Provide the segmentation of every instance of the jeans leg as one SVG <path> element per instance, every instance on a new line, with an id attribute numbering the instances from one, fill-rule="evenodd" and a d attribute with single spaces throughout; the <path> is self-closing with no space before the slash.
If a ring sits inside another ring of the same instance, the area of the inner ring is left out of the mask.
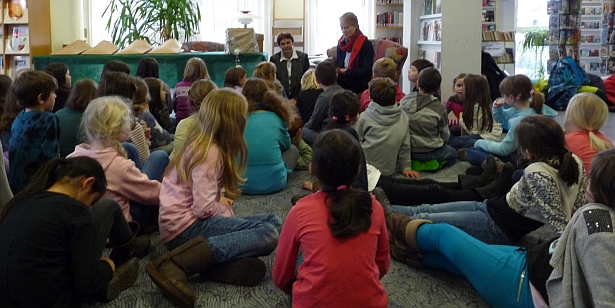
<path id="1" fill-rule="evenodd" d="M 430 260 L 431 253 L 439 253 L 445 256 L 470 282 L 486 302 L 493 307 L 534 307 L 527 276 L 526 252 L 513 246 L 506 246 L 488 245 L 472 237 L 458 228 L 445 224 L 426 224 L 421 226 L 417 232 L 417 242 L 420 249 L 426 252 L 422 260 L 422 264 L 428 267 L 444 269 L 451 267 L 445 262 L 441 266 L 436 262 L 442 258 Z M 525 276 L 522 282 L 520 292 L 519 290 L 522 272 Z"/>
<path id="2" fill-rule="evenodd" d="M 127 158 L 131 160 L 135 163 L 135 166 L 140 170 L 142 170 L 142 165 L 138 150 L 135 145 L 129 142 L 122 142 L 121 145 L 125 151 L 127 155 Z"/>
<path id="3" fill-rule="evenodd" d="M 169 162 L 169 155 L 165 151 L 161 150 L 156 150 L 151 152 L 149 157 L 143 166 L 142 173 L 146 174 L 150 180 L 155 180 L 162 181 L 163 176 L 166 168 Z"/>
<path id="4" fill-rule="evenodd" d="M 441 162 L 445 162 L 443 166 L 450 166 L 456 163 L 458 158 L 457 150 L 451 146 L 446 144 L 441 148 L 439 150 L 440 153 L 437 159 Z"/>
<path id="5" fill-rule="evenodd" d="M 277 226 L 282 224 L 281 220 L 274 214 L 266 214 L 241 218 L 233 217 L 232 218 L 217 216 L 197 221 L 177 237 L 165 244 L 169 250 L 171 250 L 191 239 L 200 235 L 204 236 L 213 252 L 216 262 L 221 263 L 227 261 L 246 257 L 267 255 L 275 250 L 279 236 Z"/>
<path id="6" fill-rule="evenodd" d="M 488 155 L 491 154 L 483 150 L 473 147 L 469 147 L 471 148 L 467 148 L 465 155 L 466 160 L 473 166 L 481 166 L 482 162 L 487 159 Z"/>
<path id="7" fill-rule="evenodd" d="M 486 201 L 481 202 L 473 201 L 461 201 L 459 202 L 454 202 L 430 205 L 428 204 L 413 207 L 393 206 L 394 211 L 409 216 L 413 218 L 426 219 L 430 220 L 434 223 L 444 223 L 452 225 L 464 231 L 474 237 L 484 242 L 494 244 L 511 244 L 509 239 L 495 223 L 488 214 Z"/>
<path id="8" fill-rule="evenodd" d="M 299 157 L 299 151 L 297 147 L 293 144 L 291 144 L 290 148 L 282 153 L 282 159 L 289 170 L 294 170 L 297 163 L 297 161 Z"/>
<path id="9" fill-rule="evenodd" d="M 479 201 L 483 199 L 475 189 L 463 189 L 456 183 L 442 184 L 434 184 L 420 185 L 403 183 L 396 180 L 381 179 L 378 184 L 385 192 L 391 203 L 399 205 L 410 206 L 425 204 L 433 204 L 457 201 Z"/>
<path id="10" fill-rule="evenodd" d="M 118 203 L 111 199 L 102 199 L 90 207 L 94 218 L 94 223 L 97 230 L 97 238 L 94 239 L 95 247 L 100 250 L 98 255 L 102 255 L 103 249 L 108 238 L 111 244 L 120 244 L 128 242 L 132 236 L 132 232 L 128 224 Z"/>
<path id="11" fill-rule="evenodd" d="M 476 140 L 483 139 L 479 136 L 481 135 L 474 135 L 452 136 L 451 136 L 447 143 L 449 145 L 455 149 L 458 150 L 462 148 L 469 148 L 473 147 Z"/>

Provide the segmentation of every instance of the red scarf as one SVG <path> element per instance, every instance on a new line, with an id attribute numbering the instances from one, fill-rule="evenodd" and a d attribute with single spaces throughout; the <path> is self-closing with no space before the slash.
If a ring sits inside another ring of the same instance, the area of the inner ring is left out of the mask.
<path id="1" fill-rule="evenodd" d="M 351 57 L 349 62 L 348 69 L 352 69 L 358 65 L 358 55 L 367 37 L 357 28 L 355 34 L 347 40 L 343 36 L 339 39 L 338 44 L 341 50 L 347 52 L 351 52 Z"/>

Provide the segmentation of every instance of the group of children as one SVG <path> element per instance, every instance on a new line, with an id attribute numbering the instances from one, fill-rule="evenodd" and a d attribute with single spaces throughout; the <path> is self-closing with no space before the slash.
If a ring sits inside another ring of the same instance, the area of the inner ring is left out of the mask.
<path id="1" fill-rule="evenodd" d="M 543 299 L 557 303 L 570 302 L 568 298 L 594 303 L 608 300 L 609 292 L 592 292 L 593 299 L 578 291 L 566 292 L 569 280 L 593 289 L 613 271 L 593 270 L 597 278 L 570 277 L 588 261 L 575 262 L 557 258 L 568 251 L 602 251 L 614 242 L 604 239 L 581 243 L 573 239 L 587 223 L 598 223 L 589 233 L 612 234 L 612 228 L 600 225 L 613 217 L 613 150 L 598 152 L 614 145 L 598 131 L 606 119 L 605 104 L 590 94 L 579 94 L 570 101 L 565 121 L 566 137 L 557 122 L 544 116 L 543 94 L 533 92 L 532 82 L 524 75 L 509 76 L 499 85 L 503 97 L 490 105 L 486 80 L 479 75 L 460 75 L 454 79 L 455 95 L 444 105 L 436 95 L 442 82 L 438 70 L 415 61 L 408 76 L 416 82 L 418 91 L 401 97 L 391 59 L 376 60 L 368 92 L 369 101 L 363 113 L 359 96 L 338 86 L 335 63 L 324 61 L 304 75 L 307 90 L 315 80 L 321 88 L 308 121 L 301 127 L 301 117 L 276 88 L 266 63 L 259 66 L 263 78 L 246 78 L 245 69 L 229 69 L 224 88 L 219 89 L 209 80 L 204 62 L 191 58 L 173 99 L 177 119 L 171 157 L 163 150 L 139 151 L 139 140 L 158 139 L 152 136 L 163 128 L 152 110 L 154 105 L 168 107 L 166 85 L 154 76 L 136 81 L 124 72 L 103 72 L 95 100 L 69 102 L 68 107 L 81 114 L 81 133 L 71 137 L 86 141 L 64 159 L 57 138 L 63 125 L 52 112 L 58 82 L 45 73 L 26 70 L 13 83 L 11 92 L 25 109 L 14 119 L 9 142 L 9 183 L 17 194 L 0 213 L 0 251 L 0 274 L 12 278 L 31 268 L 11 266 L 24 261 L 36 248 L 35 231 L 27 237 L 20 229 L 64 232 L 54 227 L 59 220 L 81 225 L 53 240 L 66 251 L 58 252 L 54 257 L 76 256 L 80 284 L 74 291 L 68 276 L 39 282 L 26 288 L 0 281 L 0 299 L 12 305 L 25 305 L 39 299 L 49 303 L 76 304 L 92 300 L 111 300 L 135 281 L 138 264 L 135 260 L 149 251 L 149 239 L 136 236 L 151 226 L 157 226 L 168 252 L 145 265 L 147 273 L 167 297 L 181 306 L 193 307 L 196 297 L 187 279 L 197 273 L 213 281 L 248 286 L 259 284 L 267 268 L 259 258 L 278 249 L 272 272 L 274 283 L 286 293 L 293 293 L 293 306 L 387 306 L 386 292 L 380 279 L 387 273 L 391 256 L 400 262 L 445 270 L 466 276 L 490 305 L 520 302 L 527 308 Z M 391 190 L 385 187 L 386 181 L 397 181 L 396 172 L 417 179 L 420 171 L 435 170 L 452 164 L 462 155 L 475 166 L 486 163 L 476 185 L 458 193 L 428 195 L 437 198 L 447 195 L 451 201 L 476 200 L 471 202 L 411 207 L 390 206 L 386 194 L 413 196 L 406 192 L 420 186 L 437 191 L 447 184 L 410 179 Z M 284 222 L 273 213 L 237 218 L 232 207 L 238 193 L 272 193 L 285 188 L 288 172 L 298 164 L 307 167 L 316 180 L 309 186 L 317 192 L 298 201 Z M 514 244 L 524 235 L 545 224 L 552 227 L 554 235 L 562 237 L 553 254 L 551 279 L 535 278 L 534 255 L 510 246 L 490 246 L 482 242 Z M 513 162 L 519 148 L 522 178 L 512 187 L 512 165 L 499 167 L 493 155 L 503 162 Z M 450 136 L 448 112 L 458 110 L 460 136 Z M 367 180 L 367 171 L 371 164 L 382 174 L 375 190 Z M 503 257 L 507 261 L 502 283 L 490 282 Z M 66 214 L 52 214 L 38 203 L 63 204 Z M 98 261 L 107 237 L 114 248 L 111 258 Z M 91 82 L 72 89 L 92 99 Z M 586 167 L 595 155 L 585 198 Z M 18 251 L 12 250 L 16 241 L 30 243 Z M 31 296 L 41 289 L 50 292 L 47 297 Z M 82 241 L 96 233 L 96 245 Z M 496 196 L 484 195 L 506 183 Z M 48 256 L 30 264 L 36 267 L 52 257 Z M 100 215 L 87 216 L 84 205 Z M 502 140 L 499 135 L 502 126 L 509 131 Z M 601 203 L 582 207 L 587 201 Z M 104 196 L 114 201 L 97 201 Z"/>

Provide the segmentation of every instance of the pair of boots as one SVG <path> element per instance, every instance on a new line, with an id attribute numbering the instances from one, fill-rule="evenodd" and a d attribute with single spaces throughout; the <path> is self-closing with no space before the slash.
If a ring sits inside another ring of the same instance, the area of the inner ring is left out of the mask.
<path id="1" fill-rule="evenodd" d="M 145 267 L 146 271 L 156 285 L 160 288 L 164 295 L 176 304 L 182 307 L 194 307 L 196 295 L 188 283 L 188 277 L 198 273 L 209 280 L 240 286 L 254 286 L 260 283 L 265 274 L 266 268 L 264 262 L 254 256 L 220 263 L 216 262 L 211 249 L 203 236 L 198 236 L 149 263 Z"/>
<path id="2" fill-rule="evenodd" d="M 475 167 L 481 169 L 481 173 L 479 175 L 461 174 L 458 175 L 458 181 L 460 185 L 464 188 L 472 188 L 481 187 L 493 181 L 496 177 L 498 173 L 498 160 L 493 155 L 489 155 L 481 167 Z"/>
<path id="3" fill-rule="evenodd" d="M 431 223 L 431 220 L 419 219 L 413 219 L 405 215 L 393 212 L 392 207 L 384 191 L 380 187 L 376 187 L 372 192 L 376 198 L 383 207 L 389 240 L 390 254 L 393 259 L 407 264 L 414 267 L 421 267 L 420 260 L 422 255 L 417 243 L 416 236 L 419 227 L 426 223 Z"/>

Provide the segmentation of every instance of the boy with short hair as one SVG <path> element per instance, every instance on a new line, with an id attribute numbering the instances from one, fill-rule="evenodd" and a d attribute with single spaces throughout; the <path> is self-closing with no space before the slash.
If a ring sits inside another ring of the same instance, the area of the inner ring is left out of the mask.
<path id="1" fill-rule="evenodd" d="M 413 88 L 412 92 L 418 92 L 419 90 L 417 82 L 419 73 L 423 70 L 427 68 L 435 68 L 434 64 L 428 60 L 424 59 L 417 59 L 412 62 L 410 70 L 408 72 L 408 80 L 416 85 Z M 438 90 L 432 94 L 437 97 L 441 101 L 439 90 Z"/>
<path id="2" fill-rule="evenodd" d="M 412 150 L 413 170 L 436 170 L 442 167 L 454 164 L 457 159 L 457 151 L 446 143 L 450 136 L 450 132 L 448 128 L 448 121 L 446 108 L 433 94 L 439 90 L 442 78 L 438 70 L 434 68 L 426 68 L 419 73 L 417 81 L 419 92 L 412 92 L 402 99 L 400 103 L 400 108 L 408 115 L 410 136 Z M 423 166 L 419 162 L 425 163 L 434 160 L 438 162 L 433 166 Z"/>
<path id="3" fill-rule="evenodd" d="M 337 84 L 337 68 L 335 63 L 327 60 L 322 62 L 317 65 L 314 72 L 316 80 L 324 91 L 319 95 L 315 103 L 314 110 L 308 122 L 304 124 L 302 135 L 303 139 L 311 146 L 322 130 L 323 131 L 330 121 L 329 116 L 329 108 L 331 99 L 335 93 L 343 90 L 343 88 Z"/>
<path id="4" fill-rule="evenodd" d="M 389 176 L 397 172 L 403 173 L 406 177 L 419 178 L 419 173 L 411 169 L 411 157 L 410 138 L 408 126 L 408 117 L 395 103 L 396 90 L 394 81 L 385 77 L 378 77 L 371 80 L 369 84 L 370 95 L 372 100 L 366 111 L 362 113 L 354 127 L 357 132 L 367 163 L 379 169 L 382 175 Z"/>
<path id="5" fill-rule="evenodd" d="M 373 78 L 382 77 L 387 77 L 393 79 L 391 80 L 396 81 L 400 78 L 397 70 L 397 65 L 392 59 L 388 58 L 381 58 L 374 62 L 372 70 L 373 74 Z M 370 102 L 370 93 L 369 88 L 362 93 L 360 98 L 361 112 L 366 110 Z M 396 93 L 395 102 L 398 103 L 405 95 L 399 86 L 398 82 L 395 82 L 396 88 Z"/>
<path id="6" fill-rule="evenodd" d="M 51 112 L 55 103 L 57 84 L 55 78 L 44 72 L 31 70 L 21 73 L 14 82 L 11 89 L 20 106 L 24 108 L 18 115 L 12 125 L 9 146 L 9 158 L 10 164 L 9 177 L 9 183 L 14 194 L 18 193 L 26 187 L 30 179 L 39 168 L 49 159 L 59 157 L 59 121 L 56 115 Z"/>

